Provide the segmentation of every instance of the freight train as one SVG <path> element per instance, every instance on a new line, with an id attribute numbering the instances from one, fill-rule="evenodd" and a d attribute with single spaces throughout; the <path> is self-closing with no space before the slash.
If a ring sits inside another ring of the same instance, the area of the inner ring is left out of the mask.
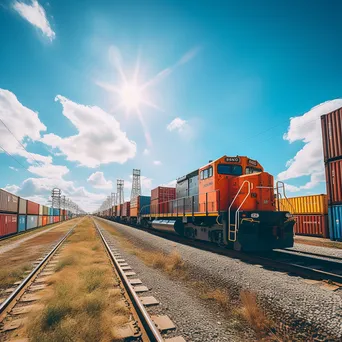
<path id="1" fill-rule="evenodd" d="M 117 221 L 121 221 L 144 227 L 150 227 L 157 230 L 169 231 L 191 239 L 195 239 L 207 241 L 230 247 L 236 250 L 255 251 L 292 247 L 294 242 L 293 226 L 296 223 L 288 211 L 281 211 L 276 206 L 276 198 L 280 196 L 280 187 L 278 183 L 275 190 L 273 176 L 266 172 L 258 161 L 242 156 L 231 157 L 223 156 L 176 180 L 176 188 L 159 187 L 151 191 L 151 202 L 146 204 L 147 199 L 141 200 L 142 196 L 131 202 L 129 207 L 128 202 L 95 214 Z"/>

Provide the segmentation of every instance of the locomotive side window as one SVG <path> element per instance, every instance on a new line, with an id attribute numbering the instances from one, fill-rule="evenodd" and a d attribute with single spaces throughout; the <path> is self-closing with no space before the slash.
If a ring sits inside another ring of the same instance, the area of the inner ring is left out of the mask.
<path id="1" fill-rule="evenodd" d="M 200 174 L 200 178 L 201 180 L 209 178 L 213 176 L 213 170 L 212 166 L 206 169 L 201 171 Z"/>
<path id="2" fill-rule="evenodd" d="M 242 167 L 241 165 L 227 164 L 220 164 L 217 166 L 217 170 L 218 174 L 231 175 L 242 175 Z"/>
<path id="3" fill-rule="evenodd" d="M 262 170 L 258 168 L 248 167 L 246 167 L 246 174 L 250 174 L 255 173 L 262 172 Z"/>

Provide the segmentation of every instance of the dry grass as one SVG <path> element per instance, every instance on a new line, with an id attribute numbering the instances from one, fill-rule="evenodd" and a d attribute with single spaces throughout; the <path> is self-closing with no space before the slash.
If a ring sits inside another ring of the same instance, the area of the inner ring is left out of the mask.
<path id="1" fill-rule="evenodd" d="M 226 310 L 226 311 L 231 309 L 231 301 L 229 295 L 221 290 L 222 289 L 213 289 L 215 290 L 210 290 L 204 291 L 200 294 L 200 298 L 205 300 L 214 301 L 221 306 L 222 309 Z"/>
<path id="2" fill-rule="evenodd" d="M 43 255 L 44 251 L 50 246 L 52 242 L 57 241 L 75 222 L 69 223 L 64 225 L 53 230 L 32 238 L 24 242 L 17 247 L 0 255 L 0 297 L 3 290 L 13 286 L 13 283 L 24 278 L 25 271 L 33 269 L 33 262 Z"/>
<path id="3" fill-rule="evenodd" d="M 30 324 L 27 330 L 30 341 L 44 342 L 51 341 L 116 341 L 116 329 L 129 321 L 129 310 L 122 300 L 123 296 L 101 243 L 97 237 L 90 219 L 86 219 L 68 239 L 68 243 L 61 253 L 62 260 L 56 266 L 57 272 L 50 279 L 49 286 L 44 295 L 45 308 L 30 318 Z"/>
<path id="4" fill-rule="evenodd" d="M 299 237 L 300 236 L 296 236 L 295 239 L 295 243 L 303 244 L 307 245 L 323 247 L 334 248 L 338 249 L 342 249 L 342 243 L 340 242 L 327 240 L 319 238 L 316 239 L 318 240 L 311 238 L 307 239 L 303 236 Z"/>

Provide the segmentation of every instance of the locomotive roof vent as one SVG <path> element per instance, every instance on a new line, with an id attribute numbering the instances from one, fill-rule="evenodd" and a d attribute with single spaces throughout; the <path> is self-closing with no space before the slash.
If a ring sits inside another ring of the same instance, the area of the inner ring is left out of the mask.
<path id="1" fill-rule="evenodd" d="M 213 160 L 209 160 L 209 163 L 213 162 Z"/>

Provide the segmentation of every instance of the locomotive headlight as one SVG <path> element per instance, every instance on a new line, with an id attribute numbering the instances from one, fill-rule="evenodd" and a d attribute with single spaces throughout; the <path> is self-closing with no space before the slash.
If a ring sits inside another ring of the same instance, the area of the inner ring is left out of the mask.
<path id="1" fill-rule="evenodd" d="M 289 213 L 287 213 L 284 215 L 288 218 L 292 217 L 293 216 Z"/>
<path id="2" fill-rule="evenodd" d="M 257 213 L 252 213 L 251 216 L 251 218 L 259 218 L 259 214 Z"/>

